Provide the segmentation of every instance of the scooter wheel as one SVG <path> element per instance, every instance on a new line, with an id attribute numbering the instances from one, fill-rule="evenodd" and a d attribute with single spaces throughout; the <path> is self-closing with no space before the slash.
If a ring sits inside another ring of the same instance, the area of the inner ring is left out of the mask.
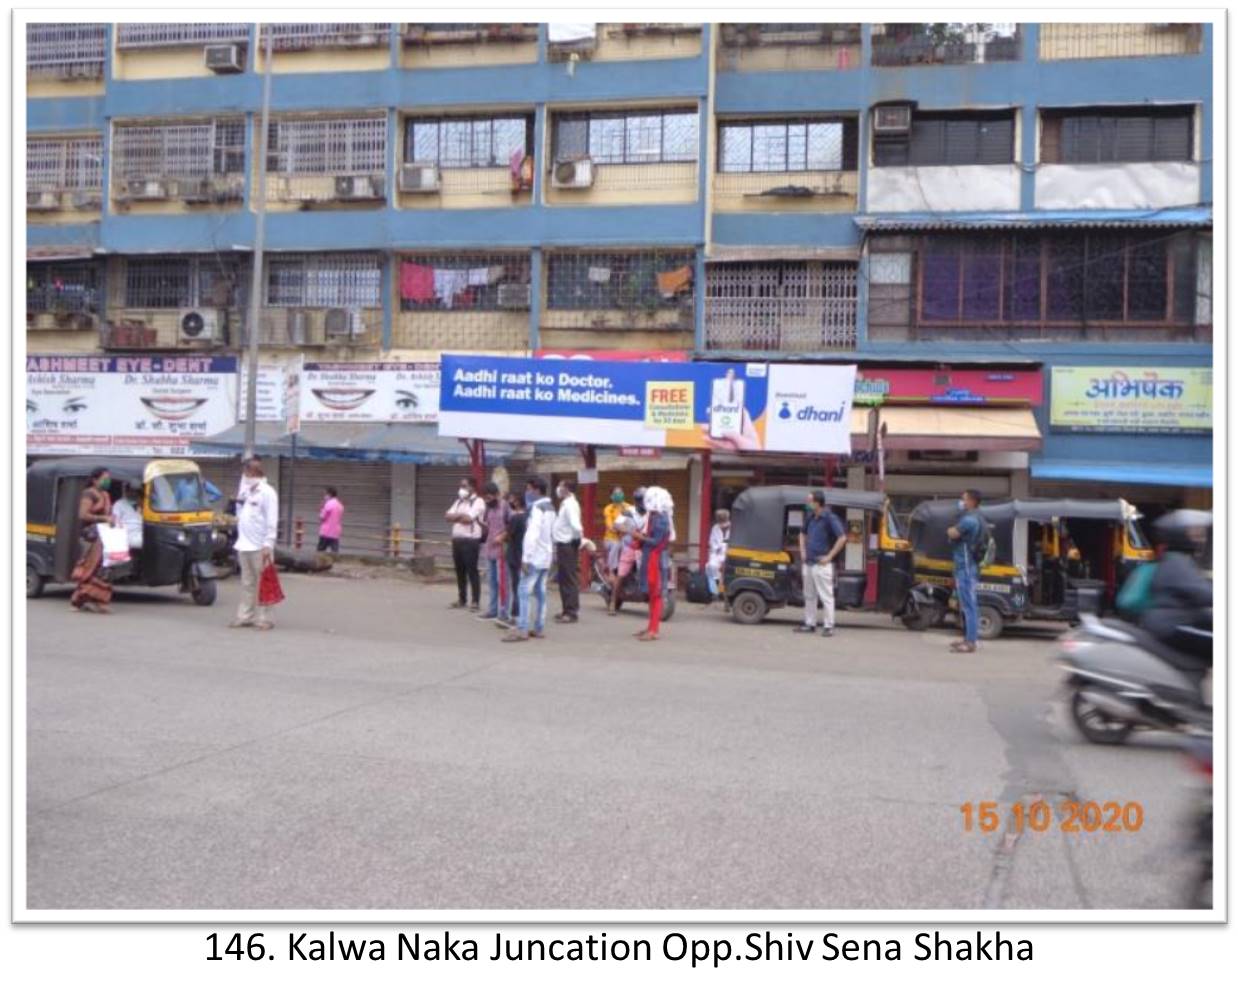
<path id="1" fill-rule="evenodd" d="M 1113 720 L 1108 718 L 1084 698 L 1082 688 L 1073 692 L 1070 703 L 1071 715 L 1077 729 L 1089 742 L 1102 745 L 1118 745 L 1124 743 L 1135 729 L 1131 724 Z"/>

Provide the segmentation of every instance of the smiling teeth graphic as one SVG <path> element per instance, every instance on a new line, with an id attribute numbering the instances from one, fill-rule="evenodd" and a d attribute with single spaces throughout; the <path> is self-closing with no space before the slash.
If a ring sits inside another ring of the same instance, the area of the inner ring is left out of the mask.
<path id="1" fill-rule="evenodd" d="M 148 410 L 158 417 L 166 420 L 177 421 L 183 420 L 189 417 L 207 402 L 208 398 L 191 398 L 159 396 L 155 397 L 141 397 L 141 402 Z"/>
<path id="2" fill-rule="evenodd" d="M 313 389 L 313 393 L 323 405 L 334 410 L 343 411 L 351 410 L 359 407 L 376 391 L 372 389 L 355 389 L 333 388 L 331 389 Z"/>

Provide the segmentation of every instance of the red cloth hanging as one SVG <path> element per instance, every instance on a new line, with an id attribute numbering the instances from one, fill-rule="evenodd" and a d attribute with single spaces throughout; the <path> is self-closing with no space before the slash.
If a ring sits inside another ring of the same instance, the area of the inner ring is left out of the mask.
<path id="1" fill-rule="evenodd" d="M 412 301 L 416 303 L 427 303 L 433 301 L 435 297 L 434 284 L 434 270 L 430 267 L 407 262 L 401 264 L 400 290 L 402 299 Z"/>

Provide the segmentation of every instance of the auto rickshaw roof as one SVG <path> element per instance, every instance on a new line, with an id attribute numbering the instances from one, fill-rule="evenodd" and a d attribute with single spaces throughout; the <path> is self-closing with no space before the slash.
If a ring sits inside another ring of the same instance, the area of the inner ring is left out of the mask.
<path id="1" fill-rule="evenodd" d="M 1021 519 L 1038 522 L 1046 522 L 1056 519 L 1082 519 L 1124 521 L 1138 516 L 1138 512 L 1132 504 L 1122 499 L 1085 499 L 1030 498 L 1008 500 L 981 505 L 979 511 L 990 524 L 999 524 Z M 942 522 L 952 524 L 960 515 L 956 498 L 922 502 L 911 513 L 911 522 L 929 523 Z"/>
<path id="2" fill-rule="evenodd" d="M 805 486 L 774 485 L 748 488 L 739 495 L 732 504 L 731 546 L 760 549 L 780 549 L 782 545 L 784 520 L 787 507 L 803 507 L 810 492 L 824 490 L 826 504 L 836 509 L 856 508 L 868 511 L 880 511 L 885 505 L 885 494 L 878 492 L 830 488 L 822 489 Z"/>
<path id="3" fill-rule="evenodd" d="M 150 461 L 144 458 L 134 458 L 95 456 L 91 457 L 68 457 L 37 460 L 27 470 L 27 480 L 44 479 L 50 481 L 64 477 L 88 477 L 93 470 L 100 467 L 106 468 L 114 480 L 136 486 L 143 485 L 145 469 Z"/>

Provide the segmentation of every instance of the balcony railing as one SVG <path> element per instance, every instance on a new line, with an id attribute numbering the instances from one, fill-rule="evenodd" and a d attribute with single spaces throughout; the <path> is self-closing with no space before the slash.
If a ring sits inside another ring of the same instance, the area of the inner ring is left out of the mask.
<path id="1" fill-rule="evenodd" d="M 273 50 L 278 51 L 300 51 L 322 48 L 354 47 L 359 48 L 378 47 L 387 44 L 392 25 L 388 23 L 277 23 L 264 26 L 263 31 L 271 33 Z"/>
<path id="2" fill-rule="evenodd" d="M 117 48 L 122 49 L 150 49 L 223 43 L 246 43 L 249 37 L 249 25 L 244 23 L 130 23 L 117 25 Z"/>
<path id="3" fill-rule="evenodd" d="M 405 24 L 402 33 L 402 39 L 405 44 L 468 44 L 537 41 L 539 26 L 535 23 L 449 23 L 415 24 Z"/>
<path id="4" fill-rule="evenodd" d="M 1202 51 L 1203 25 L 1187 23 L 1089 24 L 1075 23 L 1045 23 L 1040 26 L 1038 57 L 1042 60 L 1054 60 L 1194 55 Z"/>
<path id="5" fill-rule="evenodd" d="M 855 348 L 856 340 L 857 270 L 855 264 L 808 261 L 712 264 L 708 267 L 705 306 L 705 327 L 707 348 L 790 352 Z"/>
<path id="6" fill-rule="evenodd" d="M 27 71 L 30 76 L 64 79 L 101 79 L 104 71 L 106 28 L 105 24 L 82 24 L 60 23 L 56 24 L 31 24 L 27 26 Z"/>
<path id="7" fill-rule="evenodd" d="M 1013 34 L 997 34 L 985 25 L 950 25 L 948 31 L 932 31 L 928 25 L 891 25 L 884 25 L 884 34 L 874 33 L 872 41 L 872 65 L 880 67 L 931 65 L 958 65 L 1017 61 L 1021 54 L 1021 39 L 1016 29 Z"/>

